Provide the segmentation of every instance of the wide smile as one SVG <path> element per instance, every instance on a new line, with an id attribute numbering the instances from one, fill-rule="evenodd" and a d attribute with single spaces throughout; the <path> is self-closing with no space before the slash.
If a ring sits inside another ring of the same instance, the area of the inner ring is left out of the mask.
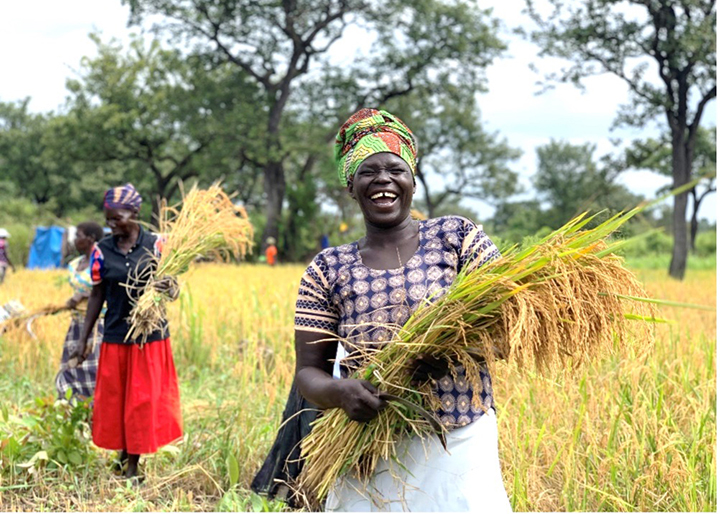
<path id="1" fill-rule="evenodd" d="M 381 207 L 391 207 L 397 200 L 398 202 L 399 195 L 393 192 L 389 191 L 379 191 L 369 196 L 370 201 L 375 205 Z"/>

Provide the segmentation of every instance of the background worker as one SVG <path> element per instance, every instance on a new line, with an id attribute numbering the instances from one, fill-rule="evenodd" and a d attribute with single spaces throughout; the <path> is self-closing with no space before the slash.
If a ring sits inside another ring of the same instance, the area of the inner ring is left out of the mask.
<path id="1" fill-rule="evenodd" d="M 6 272 L 7 267 L 11 267 L 13 272 L 16 272 L 16 269 L 14 265 L 10 260 L 7 248 L 7 240 L 10 236 L 9 232 L 5 228 L 0 228 L 0 284 L 2 284 L 4 280 Z"/>

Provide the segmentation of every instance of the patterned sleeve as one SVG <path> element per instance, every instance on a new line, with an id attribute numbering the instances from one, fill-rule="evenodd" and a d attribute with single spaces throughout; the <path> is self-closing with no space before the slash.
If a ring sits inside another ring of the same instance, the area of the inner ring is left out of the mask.
<path id="1" fill-rule="evenodd" d="M 462 218 L 463 224 L 461 231 L 463 237 L 460 251 L 459 268 L 461 269 L 467 266 L 475 268 L 495 259 L 499 258 L 501 254 L 496 246 L 483 230 L 482 225 L 477 225 L 472 221 Z"/>
<path id="2" fill-rule="evenodd" d="M 90 271 L 90 276 L 92 285 L 96 285 L 101 284 L 104 273 L 104 257 L 97 243 L 94 246 L 90 256 L 90 263 L 89 267 Z"/>
<path id="3" fill-rule="evenodd" d="M 313 260 L 306 270 L 301 280 L 296 303 L 295 320 L 295 329 L 310 332 L 326 333 L 330 332 L 334 334 L 338 333 L 339 314 L 331 299 L 332 284 L 328 278 L 329 274 L 329 268 L 321 252 Z"/>

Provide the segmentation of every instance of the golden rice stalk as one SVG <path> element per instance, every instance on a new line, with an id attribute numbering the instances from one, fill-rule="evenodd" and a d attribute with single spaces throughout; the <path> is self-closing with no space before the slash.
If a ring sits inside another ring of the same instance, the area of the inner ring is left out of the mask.
<path id="1" fill-rule="evenodd" d="M 131 290 L 131 298 L 135 298 L 130 317 L 130 329 L 125 339 L 145 341 L 148 335 L 162 327 L 165 316 L 165 303 L 170 299 L 168 295 L 154 290 L 153 283 L 165 277 L 175 277 L 186 272 L 192 262 L 198 258 L 211 257 L 225 260 L 231 257 L 241 260 L 251 249 L 253 238 L 253 228 L 243 207 L 234 204 L 217 182 L 205 191 L 194 186 L 184 197 L 180 208 L 169 206 L 164 199 L 160 209 L 158 231 L 164 239 L 161 257 L 148 256 L 156 262 L 145 268 L 146 273 L 131 277 L 125 286 Z"/>
<path id="2" fill-rule="evenodd" d="M 463 270 L 445 295 L 420 307 L 397 333 L 393 341 L 379 350 L 367 350 L 360 345 L 351 356 L 363 363 L 354 376 L 369 380 L 382 391 L 403 398 L 434 412 L 438 409 L 438 401 L 429 383 L 414 391 L 405 364 L 409 359 L 423 353 L 464 365 L 472 390 L 483 391 L 479 373 L 480 366 L 492 367 L 496 358 L 504 358 L 525 369 L 552 370 L 569 361 L 576 365 L 611 352 L 616 345 L 634 344 L 648 349 L 653 337 L 650 323 L 639 323 L 640 332 L 630 335 L 628 319 L 654 320 L 655 307 L 644 300 L 647 296 L 639 282 L 612 251 L 623 243 L 608 243 L 606 238 L 637 211 L 622 216 L 618 215 L 590 230 L 581 230 L 590 219 L 580 216 L 538 243 L 525 249 L 511 248 L 500 259 L 475 267 L 472 263 Z M 348 472 L 362 480 L 370 478 L 379 461 L 394 459 L 399 439 L 415 434 L 424 437 L 435 433 L 431 423 L 399 402 L 392 402 L 371 423 L 352 422 L 340 408 L 328 411 L 315 422 L 311 433 L 302 441 L 301 456 L 306 460 L 297 487 L 305 496 L 322 500 L 340 476 Z M 473 401 L 480 407 L 481 395 L 475 394 Z M 636 313 L 625 315 L 631 305 Z"/>
<path id="3" fill-rule="evenodd" d="M 56 305 L 50 305 L 28 312 L 23 312 L 7 319 L 0 323 L 0 334 L 6 331 L 12 331 L 17 330 L 26 325 L 27 322 L 35 318 L 48 315 L 53 315 L 69 309 L 65 304 L 58 304 Z"/>

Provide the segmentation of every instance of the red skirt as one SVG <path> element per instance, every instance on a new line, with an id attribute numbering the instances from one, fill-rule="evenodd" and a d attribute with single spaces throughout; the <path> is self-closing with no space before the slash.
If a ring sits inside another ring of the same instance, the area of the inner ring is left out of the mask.
<path id="1" fill-rule="evenodd" d="M 160 447 L 182 437 L 182 423 L 177 376 L 171 351 L 170 338 L 147 343 L 143 347 L 133 344 L 120 344 L 103 342 L 100 353 L 94 402 L 92 427 L 93 441 L 98 447 L 114 450 L 125 450 L 131 454 L 141 454 L 154 453 Z"/>

